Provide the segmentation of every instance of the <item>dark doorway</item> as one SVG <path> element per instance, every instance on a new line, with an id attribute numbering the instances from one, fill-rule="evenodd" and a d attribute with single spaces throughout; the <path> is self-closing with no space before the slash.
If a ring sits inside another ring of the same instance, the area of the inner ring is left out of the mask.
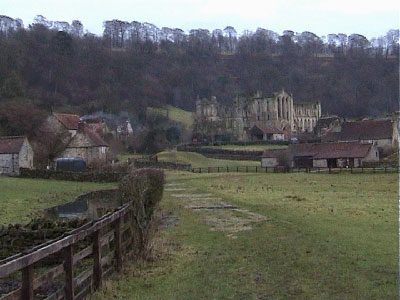
<path id="1" fill-rule="evenodd" d="M 337 160 L 334 158 L 330 158 L 332 159 L 327 159 L 327 166 L 330 168 L 337 168 Z"/>
<path id="2" fill-rule="evenodd" d="M 300 168 L 312 168 L 313 166 L 313 161 L 312 156 L 302 156 L 300 157 L 294 157 L 294 161 L 295 167 Z"/>

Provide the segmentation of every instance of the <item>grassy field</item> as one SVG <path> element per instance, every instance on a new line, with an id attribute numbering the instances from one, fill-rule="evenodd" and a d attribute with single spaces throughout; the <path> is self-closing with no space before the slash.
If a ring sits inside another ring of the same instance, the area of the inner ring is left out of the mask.
<path id="1" fill-rule="evenodd" d="M 168 172 L 168 183 L 182 184 L 195 190 L 179 192 L 196 194 L 206 193 L 263 217 L 263 221 L 254 222 L 247 228 L 239 222 L 238 212 L 226 210 L 194 210 L 184 207 L 191 198 L 176 197 L 177 191 L 167 191 L 162 202 L 164 210 L 178 217 L 177 225 L 164 229 L 160 234 L 160 251 L 158 259 L 139 266 L 132 264 L 127 266 L 122 275 L 113 275 L 93 299 L 287 299 L 398 299 L 398 286 L 397 267 L 398 255 L 397 198 L 398 178 L 396 174 L 367 174 L 360 175 L 344 174 L 331 175 L 304 174 L 195 174 L 180 172 Z M 226 224 L 232 227 L 229 231 Z"/>
<path id="2" fill-rule="evenodd" d="M 258 161 L 249 161 L 229 160 L 208 158 L 198 153 L 191 152 L 171 151 L 165 151 L 157 154 L 159 161 L 165 161 L 176 162 L 186 164 L 190 164 L 194 167 L 217 167 L 219 166 L 223 167 L 230 166 L 228 167 L 237 166 L 261 166 L 261 163 Z"/>
<path id="3" fill-rule="evenodd" d="M 179 108 L 168 105 L 167 106 L 160 108 L 147 107 L 147 113 L 150 114 L 159 114 L 164 116 L 168 116 L 170 120 L 184 124 L 187 128 L 189 128 L 193 125 L 194 119 L 194 113 L 192 112 L 186 111 Z"/>
<path id="4" fill-rule="evenodd" d="M 29 221 L 31 217 L 36 216 L 41 213 L 44 209 L 60 204 L 75 200 L 76 197 L 83 193 L 94 190 L 108 188 L 116 185 L 114 184 L 104 184 L 84 182 L 61 181 L 34 179 L 27 179 L 6 177 L 0 176 L 0 224 L 17 223 L 24 223 Z"/>
<path id="5" fill-rule="evenodd" d="M 219 146 L 206 146 L 204 147 L 211 148 L 223 149 L 236 150 L 258 150 L 277 149 L 283 149 L 287 148 L 287 145 L 221 145 Z"/>

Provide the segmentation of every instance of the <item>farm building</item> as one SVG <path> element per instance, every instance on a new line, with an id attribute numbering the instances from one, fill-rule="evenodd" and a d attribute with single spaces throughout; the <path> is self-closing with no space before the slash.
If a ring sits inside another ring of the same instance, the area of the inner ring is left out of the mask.
<path id="1" fill-rule="evenodd" d="M 371 144 L 356 142 L 337 142 L 333 143 L 305 144 L 297 144 L 289 145 L 288 150 L 293 160 L 293 165 L 296 167 L 333 167 L 331 168 L 340 167 L 361 167 L 365 163 L 372 163 L 379 162 L 379 152 L 377 146 L 371 143 Z"/>
<path id="2" fill-rule="evenodd" d="M 289 153 L 287 149 L 267 149 L 269 150 L 265 150 L 262 156 L 261 165 L 263 167 L 275 167 L 282 164 L 283 160 L 287 159 L 289 157 L 288 155 Z"/>
<path id="3" fill-rule="evenodd" d="M 19 174 L 19 168 L 26 168 L 33 169 L 33 150 L 26 137 L 22 136 L 15 136 L 11 137 L 10 136 L 6 137 L 0 137 L 0 174 Z"/>
<path id="4" fill-rule="evenodd" d="M 68 131 L 72 137 L 76 134 L 78 129 L 78 125 L 80 121 L 80 117 L 79 116 L 75 114 L 53 113 L 52 114 L 52 115 L 48 117 L 47 122 L 49 126 L 51 129 L 57 131 L 55 132 L 60 132 L 64 130 Z"/>
<path id="5" fill-rule="evenodd" d="M 348 167 L 360 167 L 367 163 L 374 163 L 379 162 L 379 154 L 378 147 L 371 143 L 349 142 L 334 142 L 336 143 L 296 144 L 292 144 L 286 149 L 273 149 L 264 151 L 261 161 L 263 167 L 274 167 L 285 163 L 293 167 L 300 168 L 307 168 L 318 167 L 325 168 Z"/>
<path id="6" fill-rule="evenodd" d="M 398 134 L 397 123 L 389 119 L 384 120 L 364 120 L 360 121 L 344 122 L 341 127 L 337 132 L 331 132 L 321 137 L 321 142 L 358 141 L 364 143 L 373 143 L 382 149 L 394 147 L 397 145 L 398 139 Z"/>
<path id="7" fill-rule="evenodd" d="M 81 121 L 78 125 L 77 133 L 73 136 L 63 152 L 58 157 L 69 158 L 81 158 L 85 160 L 88 165 L 92 164 L 96 162 L 104 162 L 109 149 L 109 145 L 96 133 L 92 131 Z"/>
<path id="8" fill-rule="evenodd" d="M 283 131 L 273 126 L 262 125 L 256 124 L 250 130 L 251 141 L 260 141 L 262 140 L 267 141 L 271 141 L 284 140 L 285 136 Z"/>

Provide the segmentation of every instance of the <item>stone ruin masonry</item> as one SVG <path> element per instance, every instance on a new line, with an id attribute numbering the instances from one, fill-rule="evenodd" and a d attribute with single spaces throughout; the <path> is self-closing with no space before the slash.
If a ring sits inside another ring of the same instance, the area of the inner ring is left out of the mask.
<path id="1" fill-rule="evenodd" d="M 285 131 L 292 136 L 304 132 L 313 132 L 315 126 L 318 120 L 321 116 L 321 105 L 319 102 L 311 103 L 294 103 L 292 95 L 283 90 L 268 97 L 263 97 L 261 92 L 257 92 L 253 97 L 236 96 L 231 106 L 225 106 L 218 103 L 215 96 L 210 100 L 206 99 L 196 100 L 196 123 L 197 133 L 207 135 L 211 129 L 205 127 L 212 127 L 216 135 L 228 135 L 237 140 L 249 140 L 248 131 L 255 124 L 267 126 L 272 126 Z"/>

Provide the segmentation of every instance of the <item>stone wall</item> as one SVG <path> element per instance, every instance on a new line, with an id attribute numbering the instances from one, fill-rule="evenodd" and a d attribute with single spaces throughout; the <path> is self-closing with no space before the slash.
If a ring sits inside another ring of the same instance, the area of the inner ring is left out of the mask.
<path id="1" fill-rule="evenodd" d="M 0 174 L 18 174 L 18 165 L 19 155 L 17 154 L 0 154 Z"/>
<path id="2" fill-rule="evenodd" d="M 51 179 L 62 180 L 77 181 L 100 182 L 118 182 L 122 177 L 126 175 L 126 173 L 104 172 L 100 173 L 92 172 L 65 172 L 49 170 L 34 170 L 22 168 L 21 167 L 19 177 L 26 178 L 34 178 Z"/>

